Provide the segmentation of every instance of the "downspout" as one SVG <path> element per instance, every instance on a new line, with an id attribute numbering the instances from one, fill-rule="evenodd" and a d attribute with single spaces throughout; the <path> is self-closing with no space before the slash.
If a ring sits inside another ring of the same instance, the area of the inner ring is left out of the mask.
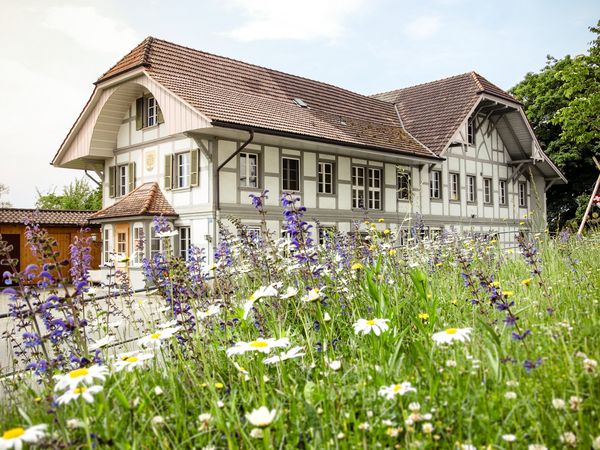
<path id="1" fill-rule="evenodd" d="M 217 167 L 216 176 L 216 193 L 215 191 L 216 199 L 216 210 L 220 212 L 220 180 L 219 173 L 223 167 L 227 164 L 250 144 L 254 138 L 254 132 L 251 128 L 249 131 L 250 137 L 231 155 L 221 164 Z"/>

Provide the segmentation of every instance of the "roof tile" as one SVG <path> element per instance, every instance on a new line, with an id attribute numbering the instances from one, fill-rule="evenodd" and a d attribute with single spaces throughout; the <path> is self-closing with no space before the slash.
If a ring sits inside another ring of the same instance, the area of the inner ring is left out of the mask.
<path id="1" fill-rule="evenodd" d="M 9 224 L 23 224 L 27 222 L 36 223 L 42 225 L 75 226 L 83 226 L 87 224 L 88 220 L 96 211 L 66 210 L 53 210 L 33 209 L 11 208 L 0 208 L 0 223 Z"/>
<path id="2" fill-rule="evenodd" d="M 140 216 L 169 216 L 176 217 L 178 215 L 162 193 L 157 182 L 153 182 L 143 184 L 113 204 L 97 212 L 90 217 L 90 220 L 125 217 Z"/>

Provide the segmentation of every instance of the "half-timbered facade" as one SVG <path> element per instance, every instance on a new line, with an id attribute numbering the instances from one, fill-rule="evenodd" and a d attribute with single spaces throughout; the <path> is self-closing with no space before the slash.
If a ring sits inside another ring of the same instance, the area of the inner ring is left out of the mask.
<path id="1" fill-rule="evenodd" d="M 334 86 L 186 48 L 149 37 L 95 82 L 94 92 L 54 158 L 55 166 L 94 171 L 102 181 L 105 207 L 93 219 L 103 225 L 104 254 L 114 251 L 130 254 L 130 267 L 139 266 L 140 259 L 155 250 L 149 218 L 153 214 L 165 214 L 180 231 L 173 245 L 184 257 L 191 243 L 203 247 L 210 256 L 218 238 L 217 219 L 236 216 L 249 226 L 258 226 L 259 220 L 248 195 L 269 190 L 267 228 L 278 234 L 281 230 L 280 195 L 285 192 L 295 192 L 320 226 L 348 232 L 367 216 L 386 219 L 379 227 L 403 228 L 419 213 L 427 226 L 434 230 L 449 226 L 477 232 L 496 233 L 504 240 L 517 229 L 524 216 L 545 219 L 545 192 L 552 184 L 567 182 L 540 148 L 518 101 L 474 72 L 423 85 L 370 96 L 357 94 Z"/>

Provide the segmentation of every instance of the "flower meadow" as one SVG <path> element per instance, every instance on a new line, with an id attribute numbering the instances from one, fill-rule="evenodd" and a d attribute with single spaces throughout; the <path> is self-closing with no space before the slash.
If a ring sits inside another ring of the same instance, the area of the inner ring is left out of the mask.
<path id="1" fill-rule="evenodd" d="M 425 238 L 420 224 L 408 223 L 411 238 L 403 243 L 382 219 L 366 216 L 349 235 L 332 232 L 319 237 L 307 222 L 311 214 L 291 194 L 282 196 L 284 239 L 267 232 L 264 194 L 251 198 L 263 225 L 261 234 L 249 230 L 233 217 L 221 225 L 219 243 L 211 261 L 201 249 L 193 247 L 186 262 L 174 256 L 170 244 L 175 232 L 163 217 L 153 221 L 166 250 L 143 263 L 148 292 L 133 293 L 126 274 L 108 263 L 108 280 L 98 289 L 89 283 L 90 241 L 80 236 L 71 246 L 69 272 L 51 237 L 34 223 L 27 226 L 27 239 L 40 263 L 4 273 L 3 301 L 9 302 L 10 325 L 2 337 L 2 345 L 11 347 L 12 362 L 2 361 L 0 425 L 0 449 L 41 448 L 205 449 L 270 448 L 392 448 L 509 449 L 600 448 L 600 332 L 599 296 L 600 292 L 600 239 L 595 234 L 579 239 L 565 232 L 555 237 L 542 233 L 519 232 L 512 248 L 504 248 L 491 236 L 444 231 L 434 238 Z M 15 269 L 8 245 L 0 240 L 0 259 Z"/>

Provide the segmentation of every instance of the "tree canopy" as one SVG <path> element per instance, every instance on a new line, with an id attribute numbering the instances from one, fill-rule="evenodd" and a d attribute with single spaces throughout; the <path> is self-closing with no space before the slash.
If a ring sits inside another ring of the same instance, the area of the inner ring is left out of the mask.
<path id="1" fill-rule="evenodd" d="M 2 200 L 2 197 L 8 194 L 10 191 L 9 187 L 7 185 L 0 183 L 0 208 L 9 208 L 12 206 L 10 202 L 6 200 Z"/>
<path id="2" fill-rule="evenodd" d="M 600 154 L 600 20 L 597 25 L 589 28 L 595 36 L 586 54 L 574 56 L 567 55 L 560 60 L 548 55 L 546 65 L 539 73 L 528 73 L 523 80 L 512 89 L 511 93 L 523 103 L 525 112 L 544 150 L 563 172 L 569 181 L 567 185 L 554 187 L 549 191 L 547 201 L 549 225 L 553 228 L 558 228 L 566 224 L 574 224 L 581 218 L 594 185 L 598 172 L 591 156 Z"/>
<path id="3" fill-rule="evenodd" d="M 102 192 L 100 187 L 93 189 L 85 179 L 77 179 L 62 189 L 62 194 L 56 194 L 55 189 L 43 195 L 38 189 L 38 198 L 36 202 L 36 207 L 43 209 L 70 210 L 97 210 L 102 208 Z"/>

